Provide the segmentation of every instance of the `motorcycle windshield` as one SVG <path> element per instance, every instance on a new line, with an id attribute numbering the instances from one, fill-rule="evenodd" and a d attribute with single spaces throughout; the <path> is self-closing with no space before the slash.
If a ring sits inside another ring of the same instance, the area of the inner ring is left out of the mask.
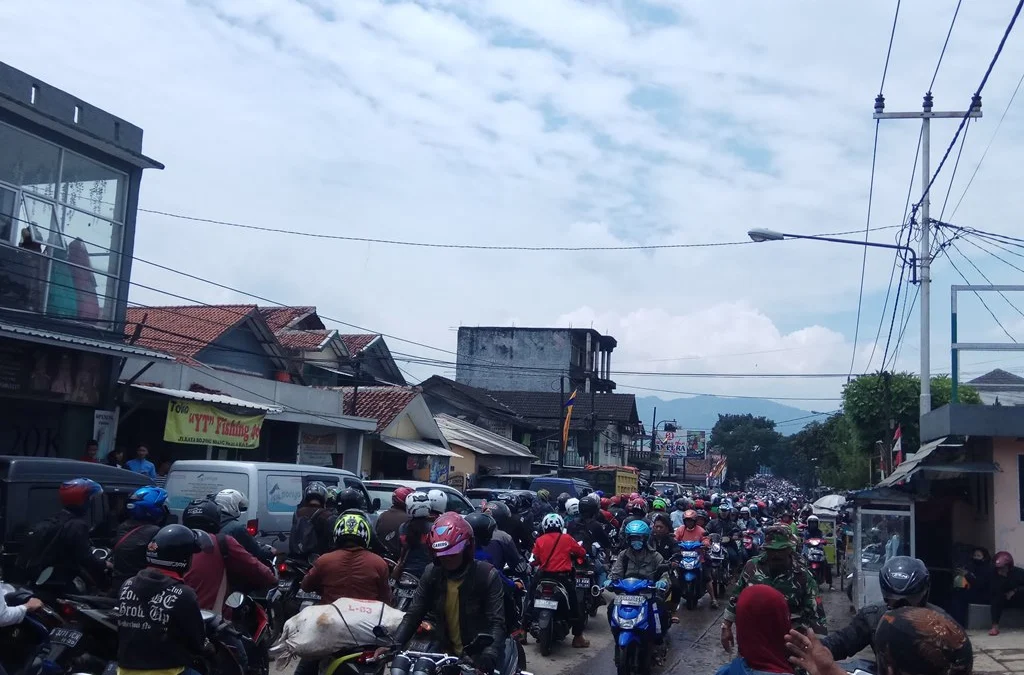
<path id="1" fill-rule="evenodd" d="M 650 584 L 646 579 L 628 578 L 620 581 L 618 585 L 622 590 L 628 593 L 636 592 L 647 588 Z"/>

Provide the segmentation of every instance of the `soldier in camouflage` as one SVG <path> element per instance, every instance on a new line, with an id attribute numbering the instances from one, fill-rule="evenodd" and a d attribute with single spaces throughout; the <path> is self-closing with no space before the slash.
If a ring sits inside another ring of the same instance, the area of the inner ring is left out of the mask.
<path id="1" fill-rule="evenodd" d="M 793 627 L 799 629 L 808 628 L 819 634 L 826 633 L 826 621 L 817 585 L 811 573 L 794 554 L 795 546 L 789 528 L 784 526 L 774 526 L 767 529 L 765 535 L 764 552 L 746 563 L 724 613 L 721 640 L 724 649 L 731 650 L 733 645 L 732 625 L 735 620 L 736 605 L 739 594 L 747 586 L 761 584 L 772 586 L 785 596 L 789 605 Z"/>

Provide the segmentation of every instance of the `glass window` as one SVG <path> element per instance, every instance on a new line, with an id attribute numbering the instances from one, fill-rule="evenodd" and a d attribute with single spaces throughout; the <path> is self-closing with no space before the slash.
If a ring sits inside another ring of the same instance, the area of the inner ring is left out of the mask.
<path id="1" fill-rule="evenodd" d="M 58 173 L 60 150 L 57 146 L 48 143 L 7 125 L 0 124 L 0 147 L 3 151 L 0 155 L 0 180 L 50 198 L 54 197 Z"/>
<path id="2" fill-rule="evenodd" d="M 108 318 L 112 316 L 113 299 L 117 291 L 116 285 L 119 268 L 119 257 L 121 225 L 92 215 L 68 208 L 64 210 L 63 240 L 67 251 L 67 261 L 73 265 L 71 270 L 77 294 L 89 296 L 89 305 L 95 300 L 97 317 L 84 316 L 80 318 Z"/>
<path id="3" fill-rule="evenodd" d="M 65 150 L 61 179 L 60 200 L 69 205 L 111 219 L 122 221 L 124 194 L 127 182 L 125 175 L 110 168 Z"/>
<path id="4" fill-rule="evenodd" d="M 15 234 L 19 231 L 14 222 L 17 197 L 17 193 L 11 190 L 0 188 L 0 243 L 15 243 Z"/>
<path id="5" fill-rule="evenodd" d="M 65 245 L 61 232 L 57 211 L 51 203 L 30 197 L 26 195 L 22 200 L 22 206 L 19 217 L 22 226 L 30 228 L 32 239 L 35 243 L 45 245 L 49 248 L 64 249 Z"/>
<path id="6" fill-rule="evenodd" d="M 893 556 L 910 556 L 910 532 L 911 524 L 909 515 L 882 515 L 874 513 L 862 513 L 861 518 L 862 538 L 861 569 L 878 571 Z"/>

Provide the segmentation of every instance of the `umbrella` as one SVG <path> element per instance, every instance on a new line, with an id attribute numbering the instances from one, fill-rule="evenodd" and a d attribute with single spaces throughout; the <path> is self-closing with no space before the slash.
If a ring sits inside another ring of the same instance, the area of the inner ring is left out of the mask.
<path id="1" fill-rule="evenodd" d="M 836 514 L 846 504 L 846 498 L 840 494 L 825 495 L 813 503 L 813 509 L 814 513 L 823 513 Z"/>

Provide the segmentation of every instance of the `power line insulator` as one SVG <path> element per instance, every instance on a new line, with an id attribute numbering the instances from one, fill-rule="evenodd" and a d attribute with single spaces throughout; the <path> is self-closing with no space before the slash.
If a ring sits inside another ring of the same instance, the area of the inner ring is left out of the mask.
<path id="1" fill-rule="evenodd" d="M 885 104 L 885 99 L 881 93 L 876 96 L 874 108 L 874 112 L 877 114 L 880 114 L 884 112 Z"/>
<path id="2" fill-rule="evenodd" d="M 923 104 L 923 108 L 924 112 L 931 112 L 933 108 L 933 94 L 929 91 L 924 95 Z"/>

